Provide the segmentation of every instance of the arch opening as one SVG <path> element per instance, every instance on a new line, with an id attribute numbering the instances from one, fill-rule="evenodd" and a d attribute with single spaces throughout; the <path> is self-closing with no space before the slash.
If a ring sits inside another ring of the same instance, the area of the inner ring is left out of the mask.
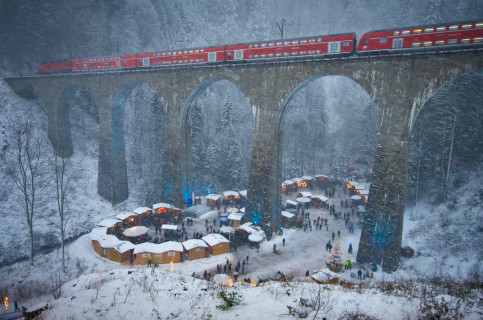
<path id="1" fill-rule="evenodd" d="M 248 186 L 248 182 L 254 126 L 254 118 L 251 106 L 246 96 L 232 82 L 222 79 L 212 79 L 202 83 L 194 90 L 186 101 L 182 118 L 186 143 L 185 166 L 185 176 L 183 190 L 184 200 L 189 207 L 192 203 L 192 195 L 204 195 L 212 193 L 219 193 L 229 190 L 245 190 Z"/>

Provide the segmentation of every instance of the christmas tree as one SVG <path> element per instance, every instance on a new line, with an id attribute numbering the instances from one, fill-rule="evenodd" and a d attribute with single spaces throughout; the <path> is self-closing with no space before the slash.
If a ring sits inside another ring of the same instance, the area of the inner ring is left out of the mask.
<path id="1" fill-rule="evenodd" d="M 334 246 L 331 251 L 331 255 L 329 257 L 327 262 L 326 263 L 329 269 L 334 272 L 338 272 L 342 270 L 344 265 L 344 261 L 343 261 L 341 253 L 341 249 L 339 243 L 337 242 Z"/>

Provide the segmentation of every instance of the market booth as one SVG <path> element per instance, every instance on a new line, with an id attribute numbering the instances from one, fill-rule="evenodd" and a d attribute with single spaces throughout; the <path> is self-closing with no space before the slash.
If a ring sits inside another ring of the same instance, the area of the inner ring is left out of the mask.
<path id="1" fill-rule="evenodd" d="M 170 204 L 166 203 L 158 203 L 153 205 L 153 209 L 155 213 L 160 214 L 162 219 L 164 220 L 166 219 L 170 220 L 175 219 L 175 220 L 179 218 L 179 217 L 182 212 L 182 210 Z"/>
<path id="2" fill-rule="evenodd" d="M 223 198 L 224 196 L 225 200 L 229 200 L 228 201 L 237 199 L 239 197 L 239 193 L 235 191 L 224 191 L 223 194 Z"/>
<path id="3" fill-rule="evenodd" d="M 152 264 L 175 263 L 179 263 L 181 260 L 181 254 L 184 250 L 182 244 L 177 242 L 169 241 L 164 243 L 158 244 L 148 243 L 144 243 L 137 245 L 134 250 L 134 254 L 136 255 L 136 265 L 146 265 L 148 262 L 148 258 L 151 257 L 152 259 Z"/>
<path id="4" fill-rule="evenodd" d="M 301 191 L 303 192 L 298 192 L 296 196 L 297 197 L 303 197 L 310 198 L 312 197 L 312 193 L 307 191 Z"/>
<path id="5" fill-rule="evenodd" d="M 286 208 L 292 208 L 297 209 L 298 203 L 296 201 L 290 200 L 286 200 Z"/>
<path id="6" fill-rule="evenodd" d="M 138 242 L 143 241 L 146 237 L 147 239 L 148 228 L 144 226 L 136 226 L 127 229 L 123 231 L 123 236 L 128 237 L 126 238 L 132 239 L 131 241 L 138 243 Z"/>
<path id="7" fill-rule="evenodd" d="M 115 234 L 119 231 L 122 224 L 122 221 L 115 218 L 107 218 L 109 219 L 104 219 L 97 224 L 98 227 L 107 227 L 107 234 Z"/>
<path id="8" fill-rule="evenodd" d="M 138 224 L 139 224 L 138 218 L 138 214 L 137 214 L 133 212 L 122 212 L 116 216 L 116 219 L 118 219 L 122 221 L 123 222 L 122 227 L 127 228 L 132 227 Z"/>
<path id="9" fill-rule="evenodd" d="M 202 240 L 206 242 L 208 246 L 208 252 L 212 255 L 218 255 L 228 253 L 229 244 L 229 240 L 219 234 L 210 234 L 203 237 Z"/>
<path id="10" fill-rule="evenodd" d="M 326 201 L 328 201 L 328 198 L 322 195 L 313 195 L 311 198 L 312 203 L 316 206 L 320 208 L 321 207 L 325 206 Z"/>
<path id="11" fill-rule="evenodd" d="M 197 239 L 191 239 L 182 243 L 183 246 L 187 254 L 190 261 L 206 257 L 206 253 L 208 246 L 203 240 Z"/>
<path id="12" fill-rule="evenodd" d="M 282 211 L 281 213 L 282 217 L 283 226 L 288 227 L 292 226 L 295 220 L 295 214 L 286 211 Z"/>
<path id="13" fill-rule="evenodd" d="M 123 263 L 129 260 L 135 247 L 135 245 L 129 241 L 119 241 L 118 243 L 107 249 L 107 258 L 112 261 L 114 261 L 119 263 Z"/>
<path id="14" fill-rule="evenodd" d="M 247 198 L 247 190 L 241 190 L 240 192 L 239 190 L 239 195 L 244 198 Z"/>
<path id="15" fill-rule="evenodd" d="M 207 206 L 216 207 L 217 203 L 217 201 L 221 200 L 221 198 L 222 196 L 218 194 L 210 194 L 206 196 L 206 204 Z"/>
<path id="16" fill-rule="evenodd" d="M 243 213 L 239 212 L 233 212 L 228 215 L 229 224 L 230 226 L 236 229 L 240 226 L 241 221 L 244 215 Z"/>

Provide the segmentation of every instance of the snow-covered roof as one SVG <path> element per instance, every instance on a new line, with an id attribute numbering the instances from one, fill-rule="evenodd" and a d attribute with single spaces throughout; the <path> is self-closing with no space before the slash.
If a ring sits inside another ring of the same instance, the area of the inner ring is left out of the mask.
<path id="1" fill-rule="evenodd" d="M 153 209 L 164 208 L 169 209 L 180 210 L 182 210 L 170 204 L 166 203 L 156 203 L 158 204 L 153 204 Z"/>
<path id="2" fill-rule="evenodd" d="M 221 195 L 217 194 L 210 194 L 206 196 L 206 199 L 215 200 L 215 201 L 221 198 Z"/>
<path id="3" fill-rule="evenodd" d="M 287 179 L 289 180 L 285 180 L 283 183 L 283 184 L 290 185 L 295 183 L 295 181 L 291 180 Z"/>
<path id="4" fill-rule="evenodd" d="M 191 239 L 182 243 L 183 247 L 187 250 L 190 250 L 199 247 L 207 247 L 207 245 L 203 240 L 199 239 Z"/>
<path id="5" fill-rule="evenodd" d="M 163 224 L 161 228 L 161 229 L 168 230 L 177 230 L 178 228 L 178 226 L 176 225 Z"/>
<path id="6" fill-rule="evenodd" d="M 328 200 L 328 198 L 324 196 L 320 195 L 314 195 L 310 198 L 313 199 L 319 199 L 324 202 Z"/>
<path id="7" fill-rule="evenodd" d="M 123 253 L 130 250 L 134 249 L 136 246 L 132 243 L 128 241 L 120 241 L 118 244 L 112 247 L 113 248 L 118 251 L 118 252 Z"/>
<path id="8" fill-rule="evenodd" d="M 134 254 L 145 252 L 155 253 L 161 253 L 169 251 L 174 251 L 183 252 L 183 247 L 181 243 L 172 241 L 170 241 L 163 243 L 159 244 L 149 243 L 150 242 L 140 244 L 136 246 L 134 250 Z"/>
<path id="9" fill-rule="evenodd" d="M 89 236 L 91 240 L 95 240 L 98 241 L 98 239 L 103 237 L 106 235 L 107 231 L 108 228 L 106 227 L 95 227 L 97 228 L 93 228 L 90 233 Z"/>
<path id="10" fill-rule="evenodd" d="M 133 210 L 133 212 L 137 214 L 141 214 L 147 211 L 151 212 L 152 210 L 151 208 L 147 207 L 139 207 Z"/>
<path id="11" fill-rule="evenodd" d="M 145 234 L 148 232 L 148 228 L 144 226 L 136 226 L 126 229 L 123 233 L 123 235 L 127 237 L 137 237 Z"/>
<path id="12" fill-rule="evenodd" d="M 219 234 L 210 234 L 203 237 L 202 236 L 202 240 L 206 242 L 208 245 L 213 246 L 214 246 L 221 243 L 229 243 L 229 240 L 227 239 L 223 236 Z"/>
<path id="13" fill-rule="evenodd" d="M 123 212 L 121 213 L 117 215 L 116 214 L 116 218 L 120 220 L 124 220 L 132 216 L 136 216 L 137 214 L 133 212 Z"/>
<path id="14" fill-rule="evenodd" d="M 302 179 L 305 180 L 313 180 L 314 178 L 314 177 L 306 175 L 302 176 Z"/>
<path id="15" fill-rule="evenodd" d="M 231 233 L 235 231 L 236 230 L 232 227 L 227 226 L 223 226 L 220 228 L 220 232 L 223 233 Z"/>
<path id="16" fill-rule="evenodd" d="M 103 227 L 111 227 L 115 225 L 116 224 L 121 222 L 122 221 L 114 218 L 110 218 L 108 219 L 104 219 L 98 223 L 98 226 Z"/>
<path id="17" fill-rule="evenodd" d="M 257 233 L 253 234 L 251 234 L 248 236 L 248 240 L 251 242 L 262 242 L 264 239 L 265 238 L 261 235 Z"/>
<path id="18" fill-rule="evenodd" d="M 351 196 L 351 199 L 354 200 L 361 200 L 362 199 L 361 196 L 357 195 L 355 195 Z"/>
<path id="19" fill-rule="evenodd" d="M 235 213 L 240 211 L 236 208 L 230 207 L 231 208 L 227 208 L 227 212 L 230 213 Z"/>
<path id="20" fill-rule="evenodd" d="M 228 217 L 229 220 L 238 220 L 238 221 L 242 219 L 244 215 L 243 213 L 231 213 Z"/>
<path id="21" fill-rule="evenodd" d="M 241 208 L 240 211 L 241 212 L 245 213 L 245 207 L 243 208 Z"/>
<path id="22" fill-rule="evenodd" d="M 300 178 L 292 178 L 294 179 L 290 179 L 293 180 L 295 182 L 299 182 L 304 180 Z"/>
<path id="23" fill-rule="evenodd" d="M 105 236 L 98 239 L 97 240 L 102 248 L 111 248 L 117 245 L 121 242 L 116 236 L 112 235 L 105 235 Z"/>
<path id="24" fill-rule="evenodd" d="M 234 196 L 238 197 L 239 195 L 239 193 L 235 191 L 224 191 L 223 194 L 224 197 L 233 196 Z"/>
<path id="25" fill-rule="evenodd" d="M 282 216 L 283 216 L 289 219 L 294 217 L 295 215 L 295 214 L 285 211 L 283 211 L 281 212 Z"/>
<path id="26" fill-rule="evenodd" d="M 303 197 L 307 197 L 308 198 L 312 197 L 312 193 L 307 191 L 303 191 L 298 193 L 299 194 Z"/>
<path id="27" fill-rule="evenodd" d="M 247 190 L 243 190 L 239 191 L 239 194 L 242 196 L 247 196 Z"/>
<path id="28" fill-rule="evenodd" d="M 303 203 L 307 203 L 311 201 L 311 199 L 307 197 L 300 197 L 295 200 L 298 202 Z"/>
<path id="29" fill-rule="evenodd" d="M 315 175 L 316 178 L 323 177 L 324 178 L 328 178 L 328 176 L 324 175 Z"/>
<path id="30" fill-rule="evenodd" d="M 360 194 L 365 196 L 368 195 L 369 195 L 369 190 L 367 189 L 363 189 L 365 190 L 360 190 Z"/>
<path id="31" fill-rule="evenodd" d="M 286 203 L 289 204 L 293 205 L 297 205 L 299 204 L 295 201 L 291 200 L 286 200 Z"/>

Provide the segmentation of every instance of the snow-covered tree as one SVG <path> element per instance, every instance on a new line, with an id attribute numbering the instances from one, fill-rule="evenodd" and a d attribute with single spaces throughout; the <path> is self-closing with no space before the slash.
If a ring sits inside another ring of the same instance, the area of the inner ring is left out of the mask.
<path id="1" fill-rule="evenodd" d="M 326 263 L 328 268 L 332 271 L 337 272 L 341 271 L 344 265 L 344 261 L 342 257 L 342 252 L 339 243 L 337 241 L 331 250 L 331 254 L 328 258 L 328 259 Z"/>

